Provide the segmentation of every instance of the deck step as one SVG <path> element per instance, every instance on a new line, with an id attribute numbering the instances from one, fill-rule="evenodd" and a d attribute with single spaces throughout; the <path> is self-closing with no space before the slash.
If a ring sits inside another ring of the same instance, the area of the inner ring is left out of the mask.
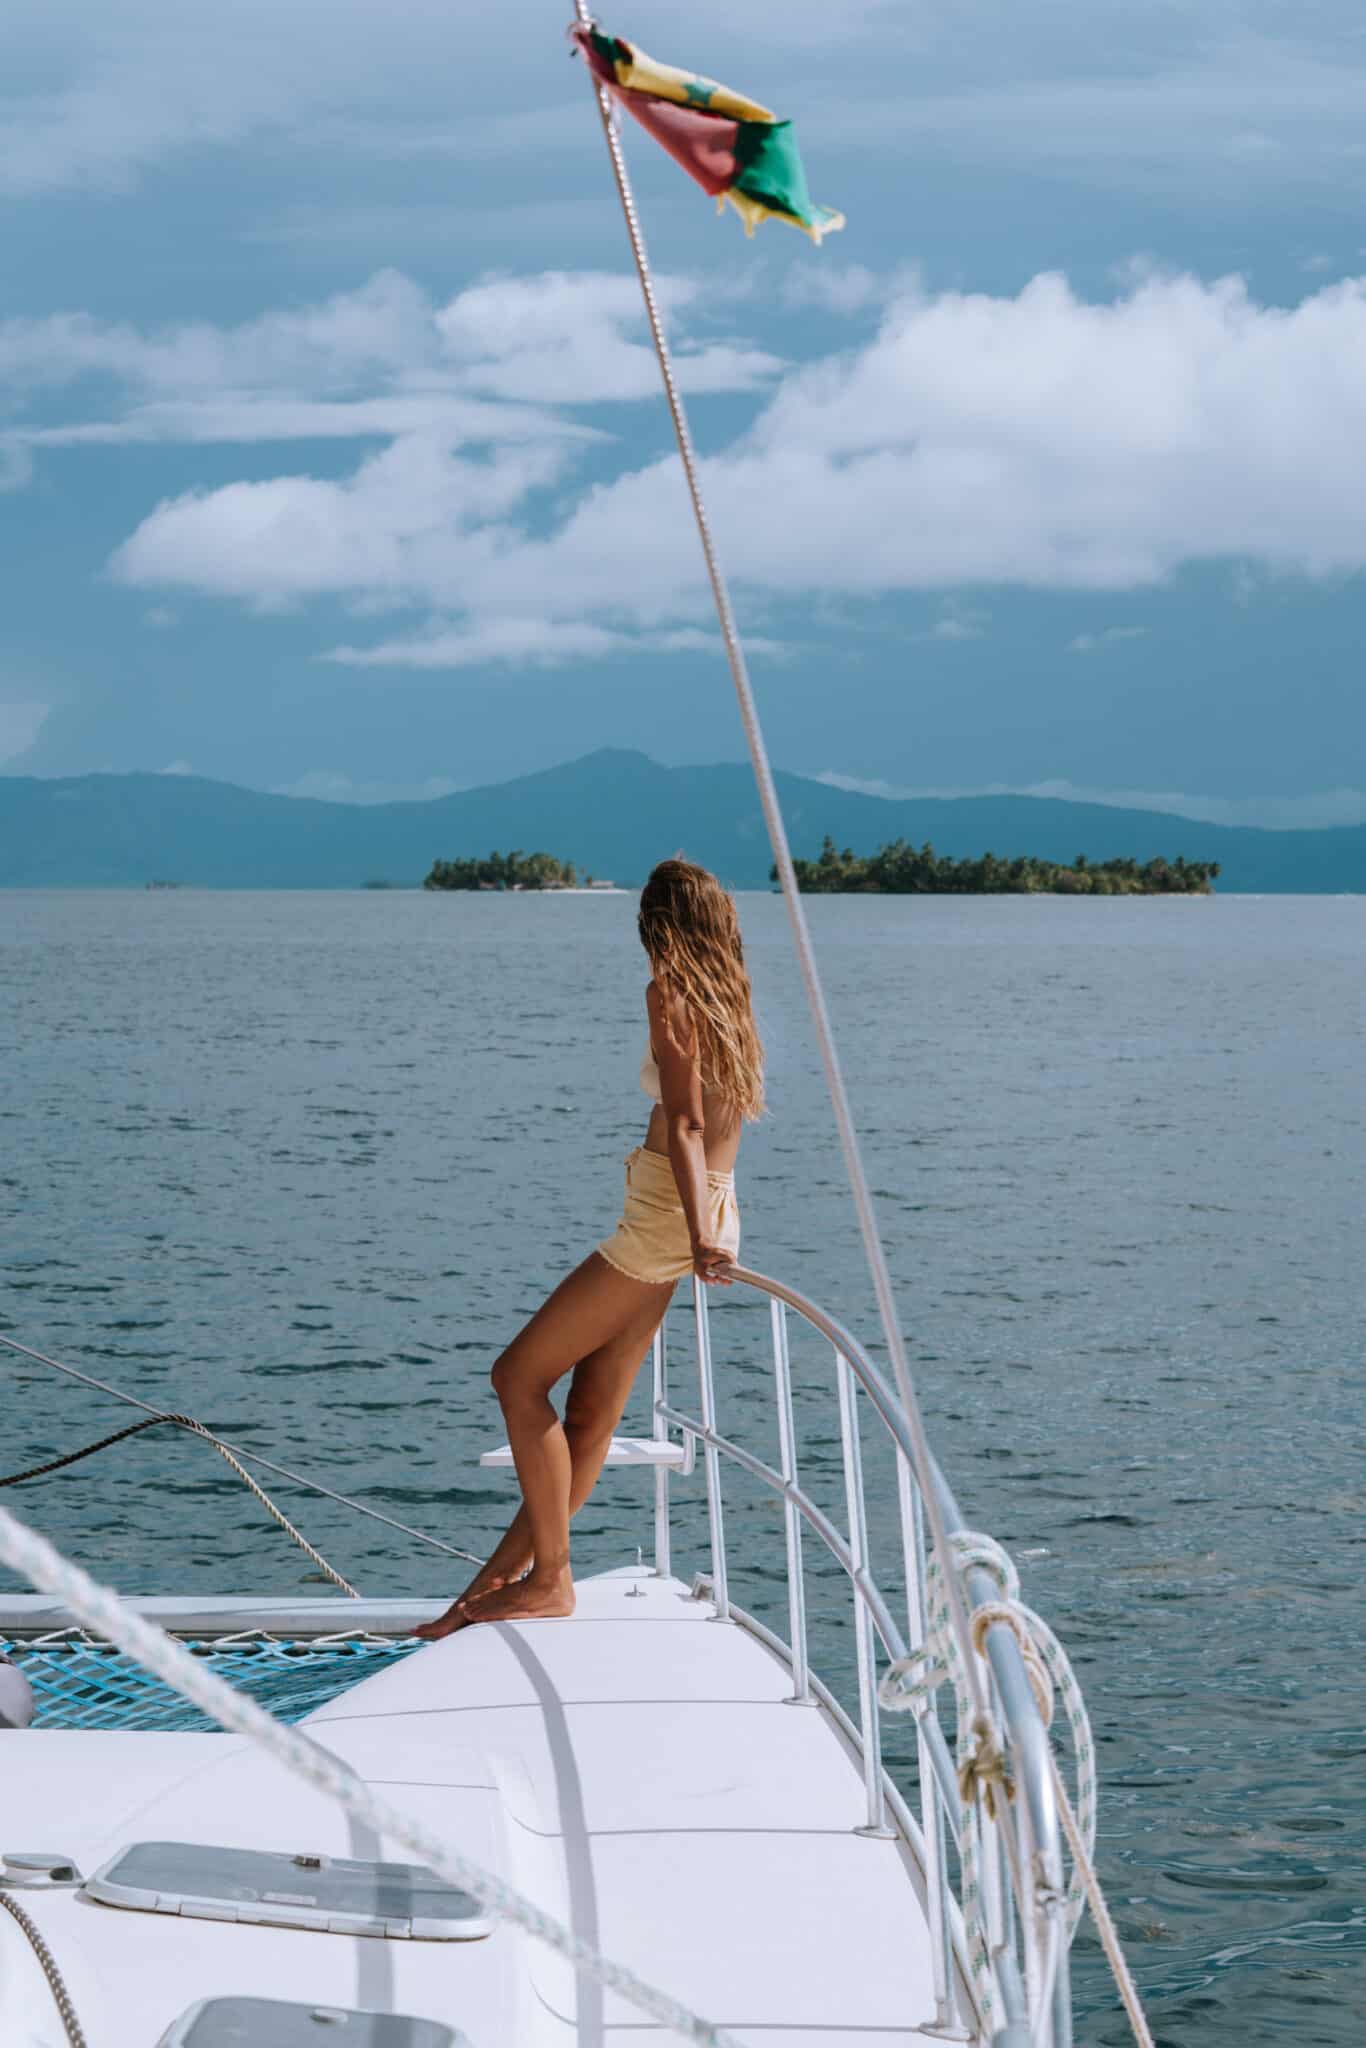
<path id="1" fill-rule="evenodd" d="M 613 1436 L 605 1461 L 606 1466 L 641 1466 L 684 1469 L 687 1461 L 687 1450 L 683 1444 L 661 1439 L 644 1439 Z M 513 1468 L 514 1460 L 510 1447 L 506 1444 L 480 1455 L 480 1467 L 499 1468 Z"/>

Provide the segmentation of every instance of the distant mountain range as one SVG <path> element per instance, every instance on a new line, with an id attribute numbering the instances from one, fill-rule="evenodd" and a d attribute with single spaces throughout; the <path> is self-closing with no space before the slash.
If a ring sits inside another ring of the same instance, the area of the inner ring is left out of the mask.
<path id="1" fill-rule="evenodd" d="M 360 806 L 265 794 L 189 775 L 98 774 L 72 778 L 0 777 L 0 886 L 140 886 L 156 879 L 204 888 L 324 888 L 419 883 L 436 858 L 454 859 L 499 849 L 544 850 L 621 884 L 639 884 L 657 859 L 681 849 L 739 888 L 767 887 L 770 853 L 748 766 L 663 767 L 638 752 L 604 749 L 551 770 L 429 801 Z M 897 837 L 956 856 L 1031 854 L 1046 860 L 1176 857 L 1221 863 L 1221 892 L 1366 893 L 1366 826 L 1290 831 L 1218 826 L 1166 814 L 1030 797 L 887 799 L 846 791 L 793 773 L 776 776 L 795 853 L 815 857 L 825 834 L 863 854 Z"/>

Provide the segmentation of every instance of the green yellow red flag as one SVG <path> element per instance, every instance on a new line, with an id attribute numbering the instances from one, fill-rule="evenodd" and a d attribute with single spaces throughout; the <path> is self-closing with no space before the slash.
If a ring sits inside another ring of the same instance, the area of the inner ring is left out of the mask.
<path id="1" fill-rule="evenodd" d="M 655 61 L 634 45 L 588 26 L 571 32 L 597 80 L 723 208 L 731 204 L 743 221 L 748 236 L 764 218 L 784 219 L 819 243 L 824 235 L 845 226 L 842 214 L 812 203 L 791 125 L 755 101 L 712 80 Z"/>

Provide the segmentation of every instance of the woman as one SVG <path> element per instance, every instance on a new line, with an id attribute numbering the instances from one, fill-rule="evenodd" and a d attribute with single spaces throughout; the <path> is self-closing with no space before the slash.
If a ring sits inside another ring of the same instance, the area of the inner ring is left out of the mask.
<path id="1" fill-rule="evenodd" d="M 639 1081 L 654 1102 L 644 1144 L 627 1158 L 625 1210 L 616 1230 L 554 1292 L 494 1365 L 492 1380 L 505 1420 L 524 1503 L 491 1557 L 445 1615 L 415 1632 L 433 1641 L 470 1622 L 571 1615 L 574 1605 L 568 1525 L 597 1480 L 635 1376 L 663 1316 L 677 1279 L 690 1271 L 709 1284 L 727 1285 L 740 1242 L 733 1173 L 743 1122 L 763 1112 L 762 1059 L 733 900 L 710 873 L 679 858 L 657 865 L 641 894 L 638 929 L 653 975 L 646 991 L 648 1042 Z M 550 1390 L 572 1372 L 563 1424 L 550 1400 Z"/>

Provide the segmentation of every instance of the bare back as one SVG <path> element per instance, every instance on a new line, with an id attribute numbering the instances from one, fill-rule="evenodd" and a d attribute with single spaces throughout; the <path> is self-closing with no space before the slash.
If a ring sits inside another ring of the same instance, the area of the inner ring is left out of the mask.
<path id="1" fill-rule="evenodd" d="M 702 1137 L 708 1171 L 727 1173 L 733 1172 L 739 1148 L 743 1121 L 735 1104 L 708 1085 L 699 1068 L 685 1009 L 676 1000 L 667 1004 L 652 981 L 647 990 L 648 1057 L 654 1062 L 659 1078 L 660 1094 L 650 1115 L 644 1149 L 667 1157 L 670 1109 L 686 1100 L 691 1121 Z"/>

